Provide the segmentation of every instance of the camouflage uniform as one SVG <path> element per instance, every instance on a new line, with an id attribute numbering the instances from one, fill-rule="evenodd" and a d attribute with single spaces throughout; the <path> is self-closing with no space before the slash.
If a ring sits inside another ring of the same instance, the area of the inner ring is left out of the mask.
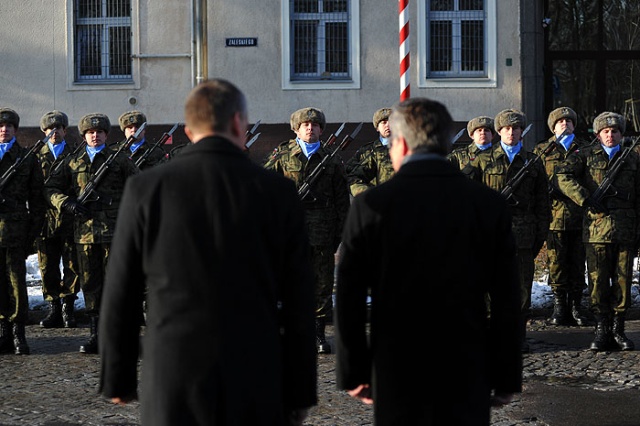
<path id="1" fill-rule="evenodd" d="M 114 232 L 121 197 L 127 178 L 139 172 L 133 161 L 122 151 L 114 160 L 95 189 L 84 204 L 90 211 L 87 215 L 82 214 L 74 216 L 74 240 L 77 245 L 79 275 L 86 308 L 85 312 L 91 317 L 91 337 L 89 342 L 81 348 L 81 352 L 94 353 L 93 349 L 97 350 L 97 324 L 105 272 L 109 257 L 110 246 Z M 63 204 L 80 196 L 86 185 L 108 158 L 117 152 L 106 146 L 91 160 L 86 149 L 74 155 L 67 157 L 61 169 L 50 175 L 49 180 L 45 186 L 45 193 L 52 205 L 59 210 L 64 210 Z M 80 119 L 80 132 L 83 137 L 86 130 L 85 118 L 91 120 L 92 113 Z M 101 125 L 105 128 L 111 127 L 108 122 Z M 83 350 L 88 344 L 91 350 Z M 107 120 L 106 116 L 99 114 Z"/>
<path id="2" fill-rule="evenodd" d="M 51 304 L 50 321 L 46 318 L 40 323 L 44 327 L 57 327 L 65 325 L 67 327 L 75 327 L 75 322 L 73 314 L 75 301 L 80 288 L 78 277 L 76 248 L 73 238 L 73 216 L 67 212 L 61 212 L 50 205 L 46 211 L 45 222 L 36 244 L 38 255 L 39 267 L 42 279 L 43 298 Z M 52 169 L 62 165 L 65 158 L 74 151 L 66 142 L 63 149 L 55 159 L 48 145 L 43 145 L 38 154 L 43 175 L 46 183 Z M 62 276 L 59 268 L 62 261 Z M 63 306 L 59 306 L 62 300 Z"/>
<path id="3" fill-rule="evenodd" d="M 154 147 L 154 145 L 146 141 L 146 138 L 132 144 L 128 153 L 135 164 L 142 161 L 138 166 L 141 171 L 167 161 L 169 156 L 162 147 Z M 126 127 L 134 125 L 140 126 L 147 121 L 146 116 L 140 111 L 135 110 L 123 113 L 119 118 L 119 126 L 124 133 Z M 117 148 L 119 148 L 127 142 L 127 138 L 119 143 Z M 146 159 L 140 160 L 143 155 L 146 155 Z M 148 151 L 152 151 L 147 154 L 144 154 Z"/>
<path id="4" fill-rule="evenodd" d="M 472 165 L 476 163 L 476 159 L 479 155 L 488 154 L 490 149 L 484 151 L 479 148 L 473 142 L 464 147 L 454 149 L 447 157 L 450 162 L 458 167 L 464 175 L 473 180 L 479 180 L 481 179 L 478 173 L 478 169 Z"/>
<path id="5" fill-rule="evenodd" d="M 310 195 L 303 199 L 310 242 L 312 249 L 312 260 L 317 281 L 316 290 L 316 318 L 326 318 L 331 316 L 333 307 L 332 298 L 333 290 L 334 256 L 341 239 L 343 225 L 349 206 L 349 198 L 348 187 L 343 165 L 340 159 L 336 156 L 328 165 L 312 187 Z M 295 139 L 282 143 L 278 146 L 264 164 L 265 168 L 273 170 L 293 180 L 298 188 L 302 185 L 309 174 L 322 160 L 325 156 L 330 155 L 330 151 L 322 147 L 308 159 L 304 154 Z"/>
<path id="6" fill-rule="evenodd" d="M 635 151 L 630 151 L 612 184 L 617 193 L 609 192 L 601 202 L 602 206 L 597 206 L 591 196 L 601 184 L 611 166 L 627 148 L 622 147 L 611 159 L 601 143 L 594 143 L 575 152 L 556 168 L 557 185 L 561 191 L 578 205 L 586 207 L 583 217 L 582 235 L 585 246 L 589 279 L 590 307 L 596 318 L 596 338 L 591 346 L 591 350 L 603 350 L 608 349 L 612 339 L 624 350 L 633 348 L 632 342 L 627 342 L 624 333 L 624 318 L 631 302 L 632 271 L 633 261 L 640 237 L 640 227 L 637 219 L 640 215 L 640 156 Z M 599 121 L 613 118 L 614 125 L 624 132 L 624 117 L 614 113 L 603 113 L 594 120 L 594 130 L 597 135 L 604 125 Z"/>
<path id="7" fill-rule="evenodd" d="M 517 246 L 517 259 L 519 263 L 521 292 L 522 296 L 522 311 L 525 317 L 529 315 L 534 271 L 534 261 L 547 236 L 550 218 L 547 178 L 542 164 L 538 161 L 513 192 L 513 196 L 509 201 L 512 218 L 512 226 Z M 510 164 L 508 157 L 499 142 L 489 150 L 485 151 L 487 155 L 480 155 L 476 157 L 474 164 L 480 174 L 482 182 L 500 193 L 506 185 L 527 162 L 535 160 L 536 156 L 522 148 Z"/>
<path id="8" fill-rule="evenodd" d="M 389 154 L 389 148 L 378 139 L 362 146 L 347 163 L 346 167 L 347 177 L 350 189 L 351 195 L 355 196 L 363 192 L 367 189 L 383 183 L 391 178 L 394 172 Z"/>
<path id="9" fill-rule="evenodd" d="M 7 171 L 22 158 L 24 161 L 0 191 L 0 264 L 0 352 L 15 350 L 15 354 L 29 354 L 29 348 L 26 342 L 24 327 L 28 319 L 28 297 L 26 279 L 26 265 L 25 260 L 42 226 L 45 208 L 44 201 L 42 196 L 43 178 L 36 155 L 25 156 L 30 149 L 21 147 L 14 137 L 12 146 L 7 150 L 0 161 L 0 176 L 4 176 Z M 0 108 L 0 124 L 11 123 L 17 130 L 19 123 L 19 117 L 16 112 L 7 108 Z"/>
<path id="10" fill-rule="evenodd" d="M 588 143 L 576 137 L 571 142 L 567 150 L 557 139 L 555 135 L 548 139 L 538 144 L 534 150 L 544 165 L 549 181 L 549 191 L 551 207 L 551 219 L 548 236 L 546 241 L 549 270 L 549 283 L 554 294 L 554 311 L 550 319 L 551 323 L 557 325 L 569 325 L 573 323 L 580 325 L 586 325 L 586 319 L 580 312 L 582 296 L 585 285 L 585 251 L 582 239 L 582 228 L 583 208 L 562 193 L 555 183 L 555 170 L 569 155 L 584 148 Z M 577 123 L 577 118 L 571 109 L 565 108 L 568 112 L 562 115 L 562 109 L 554 110 L 550 126 L 552 131 L 559 118 L 567 118 Z M 543 154 L 551 149 L 547 155 Z"/>

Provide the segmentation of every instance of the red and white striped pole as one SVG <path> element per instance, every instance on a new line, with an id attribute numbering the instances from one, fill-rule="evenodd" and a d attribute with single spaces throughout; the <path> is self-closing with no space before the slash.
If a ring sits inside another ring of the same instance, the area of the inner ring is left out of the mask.
<path id="1" fill-rule="evenodd" d="M 400 64 L 399 68 L 400 74 L 400 101 L 410 98 L 410 89 L 409 76 L 410 60 L 409 37 L 409 27 L 408 0 L 399 0 L 398 4 L 399 6 L 399 58 Z"/>

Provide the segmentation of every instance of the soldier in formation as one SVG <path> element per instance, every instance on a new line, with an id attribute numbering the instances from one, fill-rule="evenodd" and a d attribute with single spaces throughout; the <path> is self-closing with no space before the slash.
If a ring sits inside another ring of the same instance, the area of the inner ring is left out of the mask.
<path id="1" fill-rule="evenodd" d="M 391 112 L 391 108 L 381 108 L 376 111 L 373 116 L 373 125 L 379 135 L 378 138 L 360 147 L 346 165 L 347 177 L 350 189 L 351 196 L 355 196 L 369 188 L 380 184 L 390 179 L 394 172 L 389 154 L 389 150 L 388 143 L 390 135 L 390 129 L 388 120 Z"/>
<path id="2" fill-rule="evenodd" d="M 19 128 L 20 116 L 12 109 L 2 107 L 0 111 L 0 327 L 0 353 L 13 352 L 18 355 L 26 355 L 31 352 L 26 340 L 25 331 L 29 308 L 26 278 L 26 265 L 25 260 L 34 244 L 43 222 L 45 207 L 42 195 L 43 177 L 36 157 L 31 150 L 21 147 L 15 138 Z"/>
<path id="3" fill-rule="evenodd" d="M 494 120 L 495 129 L 500 136 L 500 142 L 485 155 L 478 155 L 473 165 L 479 169 L 475 172 L 485 184 L 506 196 L 511 211 L 513 232 L 515 236 L 517 249 L 516 257 L 518 264 L 521 294 L 522 330 L 525 337 L 526 323 L 530 316 L 531 296 L 536 257 L 543 245 L 549 229 L 550 215 L 547 178 L 543 165 L 538 161 L 534 161 L 537 156 L 523 147 L 522 134 L 526 124 L 526 117 L 522 112 L 512 109 L 505 109 L 497 114 Z M 529 352 L 529 346 L 525 338 L 522 342 L 522 352 Z M 519 182 L 514 179 L 519 176 Z"/>
<path id="4" fill-rule="evenodd" d="M 585 208 L 582 234 L 585 245 L 587 268 L 589 279 L 590 307 L 596 319 L 595 336 L 590 346 L 591 351 L 604 351 L 612 349 L 633 350 L 635 345 L 625 334 L 625 316 L 631 302 L 631 295 L 633 260 L 640 240 L 640 227 L 638 221 L 640 217 L 640 157 L 636 151 L 620 146 L 626 126 L 625 117 L 613 112 L 603 112 L 594 119 L 593 129 L 598 141 L 575 152 L 556 168 L 556 177 L 558 188 L 575 203 Z M 603 187 L 605 179 L 612 184 L 609 188 Z"/>
<path id="5" fill-rule="evenodd" d="M 468 177 L 475 180 L 480 178 L 474 174 L 478 170 L 472 165 L 476 157 L 482 152 L 488 151 L 492 146 L 492 141 L 495 136 L 494 123 L 494 119 L 487 116 L 480 116 L 474 118 L 467 123 L 467 132 L 472 141 L 468 146 L 455 149 L 447 156 L 447 159 L 454 164 Z"/>
<path id="6" fill-rule="evenodd" d="M 554 297 L 553 313 L 548 321 L 553 325 L 587 325 L 588 320 L 582 312 L 582 297 L 585 286 L 585 252 L 582 240 L 582 230 L 583 208 L 561 192 L 555 182 L 555 169 L 571 154 L 584 148 L 588 143 L 578 138 L 574 133 L 577 122 L 577 113 L 569 107 L 560 107 L 553 110 L 548 116 L 547 124 L 553 135 L 549 139 L 538 144 L 534 150 L 544 165 L 549 181 L 549 190 L 551 213 L 551 220 L 546 242 L 549 270 L 549 284 L 552 289 Z"/>
<path id="7" fill-rule="evenodd" d="M 80 288 L 77 272 L 77 258 L 73 233 L 73 216 L 65 211 L 61 211 L 47 204 L 45 221 L 36 243 L 39 267 L 42 280 L 43 299 L 49 304 L 49 313 L 39 324 L 45 328 L 57 328 L 61 327 L 74 328 L 77 322 L 75 317 L 74 306 Z M 74 150 L 65 140 L 68 124 L 68 116 L 63 112 L 54 110 L 44 114 L 41 118 L 40 128 L 46 136 L 52 132 L 50 140 L 37 152 L 45 183 L 53 171 L 62 167 L 65 158 L 71 154 Z M 62 264 L 62 275 L 60 268 Z"/>
<path id="8" fill-rule="evenodd" d="M 349 190 L 342 160 L 335 155 L 328 163 L 307 193 L 301 194 L 304 207 L 311 249 L 311 258 L 316 280 L 316 336 L 318 353 L 325 354 L 331 353 L 331 347 L 326 340 L 325 332 L 326 322 L 331 317 L 333 309 L 333 297 L 335 254 L 340 243 L 345 218 L 349 208 Z M 290 118 L 291 129 L 296 134 L 296 138 L 280 143 L 268 158 L 263 166 L 294 180 L 298 189 L 304 185 L 310 174 L 326 156 L 330 155 L 329 148 L 323 147 L 320 138 L 326 124 L 324 112 L 317 108 L 309 107 L 295 111 Z"/>
<path id="9" fill-rule="evenodd" d="M 111 124 L 107 115 L 99 113 L 90 113 L 81 118 L 78 127 L 80 133 L 87 145 L 85 149 L 66 158 L 62 167 L 51 175 L 45 187 L 45 193 L 51 204 L 59 210 L 68 212 L 74 216 L 74 240 L 77 245 L 78 267 L 85 304 L 86 313 L 90 319 L 90 335 L 88 341 L 79 348 L 81 353 L 98 354 L 98 323 L 103 284 L 120 201 L 126 180 L 130 176 L 136 174 L 139 170 L 127 154 L 123 152 L 118 153 L 105 145 Z"/>
<path id="10" fill-rule="evenodd" d="M 131 158 L 140 170 L 144 170 L 167 161 L 168 156 L 162 147 L 156 147 L 147 141 L 145 136 L 146 130 L 142 130 L 137 140 L 132 143 L 129 148 Z M 124 133 L 126 139 L 119 144 L 125 144 L 129 138 L 137 132 L 141 125 L 147 121 L 146 115 L 139 111 L 135 110 L 123 113 L 119 118 L 119 124 L 120 128 Z"/>

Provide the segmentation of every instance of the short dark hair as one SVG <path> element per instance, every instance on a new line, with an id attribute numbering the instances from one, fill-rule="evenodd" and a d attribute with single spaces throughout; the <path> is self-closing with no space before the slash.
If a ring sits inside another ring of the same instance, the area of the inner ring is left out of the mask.
<path id="1" fill-rule="evenodd" d="M 437 101 L 426 98 L 411 98 L 395 104 L 389 119 L 392 136 L 396 133 L 402 135 L 405 139 L 409 148 L 415 152 L 426 152 L 447 155 L 451 149 L 452 130 L 453 120 L 445 105 Z"/>
<path id="2" fill-rule="evenodd" d="M 246 99 L 244 95 L 235 85 L 228 81 L 223 79 L 212 79 L 203 82 L 194 87 L 186 98 L 184 110 L 185 112 L 185 125 L 194 128 L 204 128 L 219 132 L 224 132 L 229 130 L 231 120 L 236 113 L 240 113 L 245 117 L 247 113 Z"/>

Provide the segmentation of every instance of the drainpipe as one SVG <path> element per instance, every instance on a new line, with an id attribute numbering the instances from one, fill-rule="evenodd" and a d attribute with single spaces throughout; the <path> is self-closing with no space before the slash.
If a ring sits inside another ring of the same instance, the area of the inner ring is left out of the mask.
<path id="1" fill-rule="evenodd" d="M 207 79 L 208 73 L 207 40 L 207 0 L 192 0 L 193 14 L 192 27 L 193 39 L 195 46 L 195 83 L 196 85 Z"/>

